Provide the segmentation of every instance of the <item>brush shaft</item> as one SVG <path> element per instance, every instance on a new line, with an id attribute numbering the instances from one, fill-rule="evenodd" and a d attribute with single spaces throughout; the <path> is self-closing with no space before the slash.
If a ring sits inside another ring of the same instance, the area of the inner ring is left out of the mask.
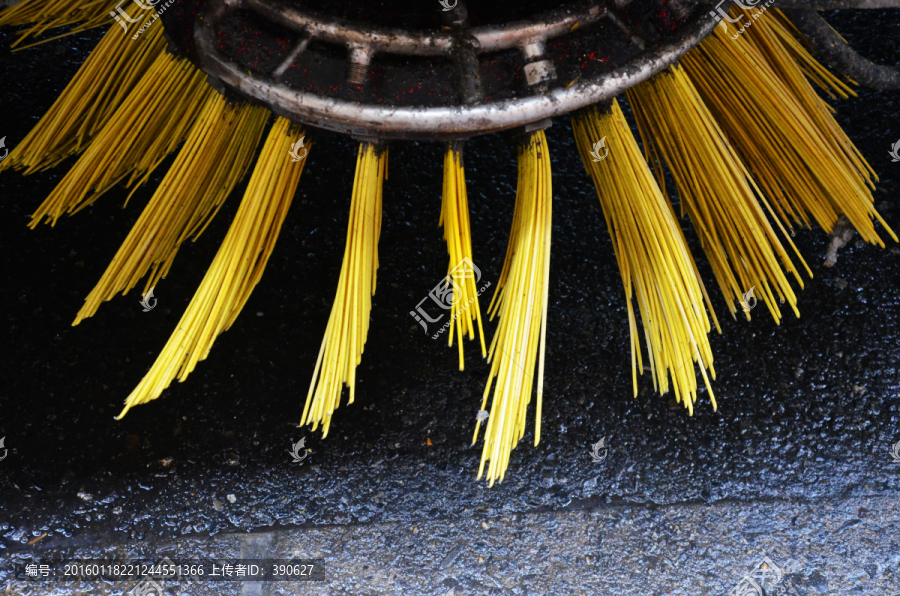
<path id="1" fill-rule="evenodd" d="M 900 70 L 893 67 L 875 64 L 856 53 L 826 21 L 813 10 L 803 9 L 785 9 L 784 13 L 801 33 L 806 36 L 818 55 L 826 64 L 862 85 L 873 89 L 884 90 L 900 90 Z M 894 2 L 893 6 L 900 6 L 900 2 Z"/>

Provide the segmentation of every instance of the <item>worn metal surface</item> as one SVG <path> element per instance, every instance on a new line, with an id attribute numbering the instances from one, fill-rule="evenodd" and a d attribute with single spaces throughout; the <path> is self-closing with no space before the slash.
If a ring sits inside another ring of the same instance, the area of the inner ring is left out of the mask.
<path id="1" fill-rule="evenodd" d="M 719 22 L 701 10 L 691 17 L 677 34 L 642 52 L 615 69 L 540 93 L 513 98 L 467 105 L 404 106 L 363 103 L 295 89 L 263 74 L 250 72 L 220 52 L 217 29 L 240 4 L 219 0 L 210 0 L 204 17 L 196 22 L 195 41 L 203 70 L 244 95 L 271 107 L 284 116 L 324 129 L 356 135 L 375 136 L 385 139 L 453 139 L 503 131 L 548 118 L 564 115 L 582 107 L 606 100 L 647 79 L 675 62 L 713 29 Z M 412 42 L 405 37 L 396 42 L 401 47 L 412 46 Z M 270 11 L 266 16 L 273 18 L 278 11 Z"/>
<path id="2" fill-rule="evenodd" d="M 446 274 L 447 256 L 440 229 L 441 148 L 435 144 L 399 143 L 392 147 L 385 192 L 378 286 L 354 405 L 338 409 L 328 439 L 296 427 L 331 305 L 343 251 L 356 145 L 346 138 L 320 133 L 268 269 L 240 317 L 188 379 L 116 422 L 113 418 L 173 331 L 236 211 L 241 194 L 232 196 L 199 242 L 182 248 L 167 279 L 156 286 L 157 307 L 145 314 L 135 293 L 105 303 L 96 316 L 73 328 L 70 322 L 146 203 L 160 175 L 121 209 L 126 192 L 117 188 L 86 210 L 51 227 L 27 230 L 28 216 L 63 176 L 66 167 L 26 178 L 11 172 L 0 173 L 0 212 L 5 280 L 0 288 L 6 332 L 0 382 L 0 433 L 9 455 L 0 463 L 0 593 L 65 596 L 122 592 L 125 586 L 9 583 L 9 565 L 30 553 L 162 550 L 173 544 L 201 557 L 240 553 L 248 532 L 270 532 L 263 541 L 279 556 L 321 551 L 332 579 L 325 585 L 281 585 L 284 593 L 437 595 L 456 594 L 725 594 L 766 555 L 790 571 L 790 595 L 896 596 L 900 591 L 896 542 L 900 471 L 888 452 L 900 436 L 900 250 L 891 242 L 884 251 L 852 240 L 831 270 L 821 266 L 829 241 L 821 231 L 799 231 L 795 240 L 816 275 L 799 295 L 801 319 L 723 321 L 723 335 L 713 337 L 718 413 L 700 399 L 693 418 L 655 394 L 646 375 L 637 399 L 632 398 L 627 325 L 621 282 L 595 194 L 578 158 L 567 122 L 559 118 L 547 132 L 552 153 L 555 206 L 542 444 L 531 447 L 532 418 L 503 484 L 490 489 L 473 479 L 481 448 L 469 446 L 487 370 L 474 344 L 467 344 L 466 372 L 456 370 L 456 351 L 428 337 L 408 313 Z M 0 52 L 0 133 L 12 147 L 50 105 L 100 35 L 95 32 L 20 53 Z M 499 276 L 512 214 L 516 169 L 512 142 L 494 134 L 467 143 L 466 161 L 476 263 L 491 281 Z M 895 230 L 900 229 L 900 166 L 887 153 L 900 136 L 900 97 L 887 92 L 861 91 L 860 98 L 837 103 L 839 120 L 883 179 L 874 194 L 877 207 Z M 900 18 L 885 12 L 827 16 L 861 54 L 880 64 L 896 60 Z M 710 290 L 713 277 L 687 222 L 685 231 Z M 313 452 L 302 464 L 292 464 L 288 450 L 303 436 Z M 604 435 L 610 448 L 608 460 L 594 465 L 589 447 Z M 231 584 L 215 593 L 240 594 L 244 586 Z M 190 596 L 213 593 L 212 585 L 197 585 Z M 721 297 L 712 295 L 720 316 L 725 310 Z M 4 48 L 13 36 L 0 30 Z"/>

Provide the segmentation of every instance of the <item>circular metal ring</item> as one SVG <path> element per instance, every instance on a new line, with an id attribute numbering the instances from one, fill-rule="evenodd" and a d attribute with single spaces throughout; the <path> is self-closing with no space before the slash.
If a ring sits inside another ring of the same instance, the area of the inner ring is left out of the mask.
<path id="1" fill-rule="evenodd" d="M 194 35 L 203 70 L 238 92 L 269 107 L 276 113 L 309 125 L 347 134 L 388 139 L 446 139 L 463 138 L 507 130 L 559 116 L 580 108 L 610 99 L 668 67 L 710 33 L 718 23 L 706 10 L 698 10 L 688 18 L 680 34 L 643 51 L 614 70 L 591 78 L 579 80 L 566 87 L 518 98 L 467 105 L 423 107 L 370 104 L 328 97 L 294 89 L 266 75 L 249 73 L 220 54 L 216 42 L 216 26 L 240 5 L 232 0 L 212 0 L 203 17 L 196 21 Z"/>

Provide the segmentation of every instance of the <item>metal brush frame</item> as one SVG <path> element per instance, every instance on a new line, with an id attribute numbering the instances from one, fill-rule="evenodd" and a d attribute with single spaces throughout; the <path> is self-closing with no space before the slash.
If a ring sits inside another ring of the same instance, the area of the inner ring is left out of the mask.
<path id="1" fill-rule="evenodd" d="M 364 138 L 445 140 L 464 138 L 527 126 L 542 127 L 548 119 L 610 99 L 668 67 L 715 29 L 718 23 L 710 7 L 730 8 L 732 0 L 716 3 L 709 0 L 669 0 L 670 8 L 684 20 L 676 33 L 646 50 L 641 38 L 631 33 L 612 8 L 598 2 L 580 10 L 561 9 L 530 22 L 420 33 L 350 23 L 342 19 L 308 14 L 282 0 L 210 0 L 205 12 L 195 23 L 194 38 L 203 71 L 240 94 L 264 104 L 280 115 L 313 126 Z M 455 59 L 457 64 L 477 64 L 477 54 L 519 48 L 525 60 L 525 75 L 532 94 L 500 101 L 479 102 L 479 82 L 460 80 L 460 95 L 465 101 L 459 105 L 437 106 L 394 106 L 358 102 L 297 90 L 279 80 L 313 39 L 345 46 L 348 57 L 347 82 L 364 86 L 369 65 L 376 54 L 445 57 Z M 609 19 L 643 50 L 615 70 L 548 90 L 547 83 L 555 78 L 554 63 L 544 55 L 547 41 L 604 18 Z M 248 9 L 301 35 L 300 40 L 270 75 L 249 73 L 217 51 L 216 28 L 238 9 Z M 890 8 L 900 6 L 900 0 L 778 0 L 778 8 Z M 628 4 L 632 0 L 615 0 L 616 7 Z"/>

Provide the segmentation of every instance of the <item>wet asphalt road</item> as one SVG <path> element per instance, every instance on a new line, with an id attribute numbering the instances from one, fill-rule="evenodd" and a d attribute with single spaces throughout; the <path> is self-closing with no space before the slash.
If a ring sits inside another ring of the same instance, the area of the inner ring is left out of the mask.
<path id="1" fill-rule="evenodd" d="M 15 582 L 10 568 L 42 553 L 189 553 L 193 556 L 239 556 L 252 533 L 266 557 L 322 557 L 329 580 L 313 584 L 194 584 L 188 594 L 725 594 L 766 555 L 785 570 L 787 594 L 900 594 L 900 469 L 888 452 L 900 438 L 900 249 L 890 240 L 885 250 L 852 241 L 831 270 L 821 265 L 829 238 L 819 230 L 799 231 L 795 240 L 815 274 L 800 294 L 801 319 L 727 321 L 722 297 L 712 296 L 724 333 L 713 337 L 719 412 L 712 412 L 703 389 L 693 417 L 654 393 L 646 374 L 632 399 L 628 331 L 619 273 L 594 191 L 578 160 L 568 123 L 560 118 L 547 133 L 553 159 L 554 225 L 542 443 L 532 448 L 533 415 L 503 483 L 490 489 L 474 479 L 481 450 L 469 444 L 488 368 L 474 343 L 467 344 L 466 371 L 457 371 L 455 350 L 425 335 L 408 313 L 446 273 L 446 253 L 439 226 L 441 149 L 428 143 L 392 146 L 385 192 L 378 285 L 355 404 L 338 409 L 328 439 L 297 426 L 335 288 L 342 256 L 355 153 L 352 141 L 319 132 L 298 192 L 265 275 L 236 323 L 186 381 L 115 422 L 123 400 L 157 356 L 202 278 L 239 203 L 236 191 L 198 243 L 182 248 L 169 276 L 155 288 L 158 307 L 144 314 L 134 293 L 103 305 L 96 316 L 73 328 L 69 323 L 156 187 L 149 183 L 122 209 L 125 191 L 115 188 L 89 209 L 52 227 L 26 228 L 27 217 L 65 173 L 64 167 L 26 178 L 12 172 L 0 174 L 5 282 L 0 290 L 7 330 L 0 400 L 0 434 L 9 453 L 0 463 L 0 594 L 123 593 L 130 585 Z M 96 32 L 19 53 L 0 52 L 0 134 L 13 147 L 51 104 L 100 35 Z M 495 284 L 502 265 L 515 191 L 515 148 L 505 136 L 470 141 L 466 157 L 476 265 Z M 860 90 L 860 98 L 840 103 L 839 120 L 882 178 L 874 199 L 886 222 L 900 231 L 900 163 L 892 163 L 887 151 L 900 137 L 900 95 Z M 900 61 L 900 14 L 833 15 L 840 32 L 868 57 L 886 64 Z M 713 277 L 687 221 L 684 227 L 710 291 Z M 611 450 L 605 462 L 593 464 L 589 447 L 604 435 Z M 302 464 L 293 464 L 288 451 L 303 436 L 312 452 Z M 0 46 L 7 47 L 12 35 L 3 29 Z"/>

